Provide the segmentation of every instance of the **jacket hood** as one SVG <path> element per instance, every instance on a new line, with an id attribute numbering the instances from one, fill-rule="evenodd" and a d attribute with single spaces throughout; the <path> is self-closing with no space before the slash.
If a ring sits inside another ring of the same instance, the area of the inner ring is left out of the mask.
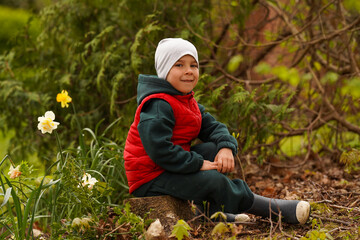
<path id="1" fill-rule="evenodd" d="M 158 93 L 164 93 L 172 95 L 183 95 L 180 91 L 176 90 L 170 83 L 163 79 L 156 76 L 157 75 L 152 75 L 140 74 L 138 78 L 137 95 L 137 104 L 139 105 L 144 98 L 150 95 Z"/>

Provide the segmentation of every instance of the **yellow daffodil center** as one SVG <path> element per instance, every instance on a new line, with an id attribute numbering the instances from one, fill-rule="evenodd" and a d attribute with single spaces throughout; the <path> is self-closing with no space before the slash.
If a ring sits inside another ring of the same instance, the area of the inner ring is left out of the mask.
<path id="1" fill-rule="evenodd" d="M 69 96 L 67 91 L 66 90 L 62 90 L 62 92 L 57 94 L 57 97 L 56 98 L 57 102 L 61 102 L 61 106 L 62 108 L 70 106 L 67 104 L 72 101 L 72 98 Z"/>
<path id="2" fill-rule="evenodd" d="M 47 118 L 42 122 L 42 127 L 43 127 L 45 131 L 49 131 L 50 130 L 54 127 L 54 124 L 52 120 L 53 119 Z"/>
<path id="3" fill-rule="evenodd" d="M 57 129 L 57 126 L 61 123 L 53 121 L 54 119 L 55 121 L 55 114 L 51 111 L 47 111 L 44 116 L 38 118 L 39 124 L 38 123 L 38 128 L 43 134 L 45 133 L 49 133 L 51 134 L 54 129 Z"/>

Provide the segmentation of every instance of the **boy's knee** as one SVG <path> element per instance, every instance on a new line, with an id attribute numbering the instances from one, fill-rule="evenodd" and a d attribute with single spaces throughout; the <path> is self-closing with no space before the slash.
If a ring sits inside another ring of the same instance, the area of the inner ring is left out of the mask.
<path id="1" fill-rule="evenodd" d="M 211 171 L 207 171 L 203 172 L 206 173 L 206 183 L 207 187 L 217 190 L 215 189 L 224 190 L 229 183 L 230 179 L 229 181 L 228 177 L 221 173 L 220 173 L 216 170 L 209 170 Z"/>
<path id="2" fill-rule="evenodd" d="M 191 151 L 195 151 L 196 152 L 204 157 L 204 159 L 211 161 L 215 161 L 214 160 L 217 153 L 217 146 L 215 143 L 211 142 L 207 142 L 205 143 L 201 143 L 196 145 L 191 148 Z"/>

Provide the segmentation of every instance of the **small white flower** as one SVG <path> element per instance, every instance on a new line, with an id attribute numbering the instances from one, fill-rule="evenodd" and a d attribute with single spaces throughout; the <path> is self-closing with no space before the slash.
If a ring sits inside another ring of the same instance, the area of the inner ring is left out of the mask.
<path id="1" fill-rule="evenodd" d="M 55 114 L 51 111 L 47 111 L 44 116 L 40 117 L 38 117 L 39 125 L 38 123 L 38 128 L 43 134 L 45 133 L 49 133 L 51 134 L 53 130 L 57 128 L 57 127 L 60 123 L 53 121 L 54 119 L 55 121 Z"/>
<path id="2" fill-rule="evenodd" d="M 8 175 L 10 175 L 10 178 L 13 179 L 14 179 L 20 176 L 23 173 L 20 170 L 20 165 L 19 165 L 15 168 L 11 165 L 9 170 Z"/>
<path id="3" fill-rule="evenodd" d="M 84 232 L 88 229 L 90 228 L 90 223 L 94 221 L 90 218 L 86 218 L 86 217 L 84 218 L 74 218 L 72 222 L 71 227 L 75 229 L 80 230 L 80 232 Z"/>
<path id="4" fill-rule="evenodd" d="M 71 227 L 74 227 L 72 228 L 76 227 L 81 226 L 81 219 L 79 218 L 74 218 L 72 222 Z"/>
<path id="5" fill-rule="evenodd" d="M 85 228 L 90 228 L 89 222 L 90 224 L 92 221 L 92 219 L 90 218 L 82 218 L 81 221 L 81 225 Z"/>
<path id="6" fill-rule="evenodd" d="M 92 177 L 90 174 L 86 173 L 83 175 L 82 182 L 82 186 L 84 186 L 88 185 L 88 188 L 91 190 L 98 180 L 97 179 Z"/>

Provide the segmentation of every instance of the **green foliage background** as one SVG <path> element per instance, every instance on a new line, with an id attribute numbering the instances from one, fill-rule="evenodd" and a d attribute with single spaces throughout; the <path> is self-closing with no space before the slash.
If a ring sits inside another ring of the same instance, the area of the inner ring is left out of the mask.
<path id="1" fill-rule="evenodd" d="M 153 56 L 157 42 L 164 37 L 184 37 L 193 42 L 199 49 L 200 56 L 208 53 L 203 41 L 197 38 L 184 27 L 184 23 L 180 21 L 181 16 L 187 16 L 188 23 L 192 26 L 197 26 L 197 33 L 204 34 L 207 30 L 206 19 L 210 18 L 209 11 L 215 11 L 210 1 L 190 3 L 177 2 L 131 1 L 102 1 L 62 1 L 44 8 L 39 15 L 41 32 L 38 36 L 18 34 L 16 45 L 0 57 L 1 69 L 1 95 L 2 130 L 15 129 L 16 136 L 12 139 L 10 147 L 12 154 L 27 154 L 35 152 L 42 156 L 51 147 L 51 141 L 44 141 L 36 133 L 37 117 L 43 115 L 45 111 L 52 110 L 56 113 L 57 121 L 61 122 L 59 131 L 62 139 L 76 140 L 75 121 L 67 109 L 62 109 L 53 101 L 57 93 L 64 89 L 69 92 L 78 111 L 83 126 L 92 128 L 102 119 L 109 123 L 116 119 L 121 118 L 116 128 L 112 133 L 112 138 L 122 143 L 132 120 L 136 104 L 134 99 L 136 95 L 137 75 L 141 73 L 154 74 Z M 227 9 L 233 11 L 243 10 L 243 5 Z M 207 88 L 203 83 L 202 88 Z"/>
<path id="2" fill-rule="evenodd" d="M 247 20 L 261 6 L 271 7 L 282 10 L 285 14 L 297 3 L 291 0 L 289 5 L 282 5 L 275 1 L 264 1 L 260 4 L 256 1 L 218 1 L 214 0 L 190 1 L 90 0 L 73 1 L 62 0 L 34 10 L 34 17 L 12 14 L 10 9 L 5 21 L 19 30 L 15 36 L 7 36 L 8 44 L 0 58 L 0 129 L 5 132 L 13 129 L 15 134 L 9 145 L 9 153 L 15 157 L 24 157 L 35 153 L 49 167 L 53 155 L 49 157 L 49 149 L 54 151 L 55 145 L 50 136 L 43 136 L 36 130 L 37 118 L 49 110 L 55 111 L 57 121 L 61 123 L 59 130 L 60 137 L 67 146 L 77 147 L 78 133 L 75 118 L 79 117 L 82 127 L 94 128 L 103 119 L 103 128 L 118 118 L 117 125 L 107 134 L 121 146 L 124 142 L 136 108 L 136 95 L 137 77 L 139 73 L 155 74 L 153 57 L 158 41 L 166 37 L 183 37 L 194 43 L 199 53 L 202 76 L 195 90 L 197 99 L 219 120 L 228 125 L 230 132 L 237 133 L 241 154 L 252 154 L 260 161 L 271 155 L 278 155 L 289 147 L 281 149 L 282 144 L 289 145 L 289 138 L 296 146 L 294 152 L 301 153 L 311 145 L 317 151 L 323 151 L 324 147 L 340 149 L 358 145 L 348 139 L 358 139 L 359 128 L 353 127 L 359 124 L 358 118 L 354 117 L 354 109 L 359 109 L 359 104 L 355 101 L 358 83 L 356 76 L 332 69 L 331 65 L 340 64 L 331 55 L 316 49 L 315 44 L 310 44 L 310 50 L 302 54 L 303 47 L 298 39 L 299 35 L 303 41 L 310 41 L 312 36 L 296 34 L 290 38 L 284 27 L 272 32 L 265 32 L 266 39 L 273 42 L 262 45 L 264 41 L 247 39 Z M 329 98 L 338 111 L 337 115 L 318 124 L 310 124 L 316 117 L 326 94 L 316 88 L 316 77 L 324 89 L 338 88 L 343 90 L 331 92 Z M 251 52 L 263 50 L 264 56 L 276 45 L 303 56 L 293 66 L 289 66 L 287 56 L 278 55 L 276 64 L 271 66 Z M 316 6 L 323 12 L 316 12 L 305 3 L 297 6 L 309 15 L 323 13 L 331 17 L 337 14 L 337 6 L 330 1 L 324 0 Z M 76 117 L 70 109 L 62 109 L 54 100 L 57 93 L 64 89 L 69 92 L 77 111 Z M 300 10 L 290 24 L 299 28 L 305 25 L 307 19 Z M 250 69 L 265 80 L 263 85 L 248 81 Z M 337 47 L 342 46 L 341 37 L 327 40 L 327 45 Z M 356 36 L 349 31 L 353 52 L 357 52 Z M 350 21 L 358 15 L 350 10 L 344 21 Z M 330 127 L 338 122 L 342 125 L 345 121 L 351 125 L 336 129 Z M 321 22 L 310 26 L 321 35 Z M 328 65 L 313 57 L 328 58 Z M 24 27 L 17 27 L 17 21 L 23 22 L 27 19 Z M 352 6 L 353 1 L 347 0 L 343 6 Z M 308 63 L 313 70 L 313 75 L 308 68 Z M 14 32 L 3 28 L 9 34 Z M 309 124 L 315 128 L 310 131 Z M 336 27 L 342 28 L 340 22 Z M 352 108 L 341 108 L 348 105 Z"/>

